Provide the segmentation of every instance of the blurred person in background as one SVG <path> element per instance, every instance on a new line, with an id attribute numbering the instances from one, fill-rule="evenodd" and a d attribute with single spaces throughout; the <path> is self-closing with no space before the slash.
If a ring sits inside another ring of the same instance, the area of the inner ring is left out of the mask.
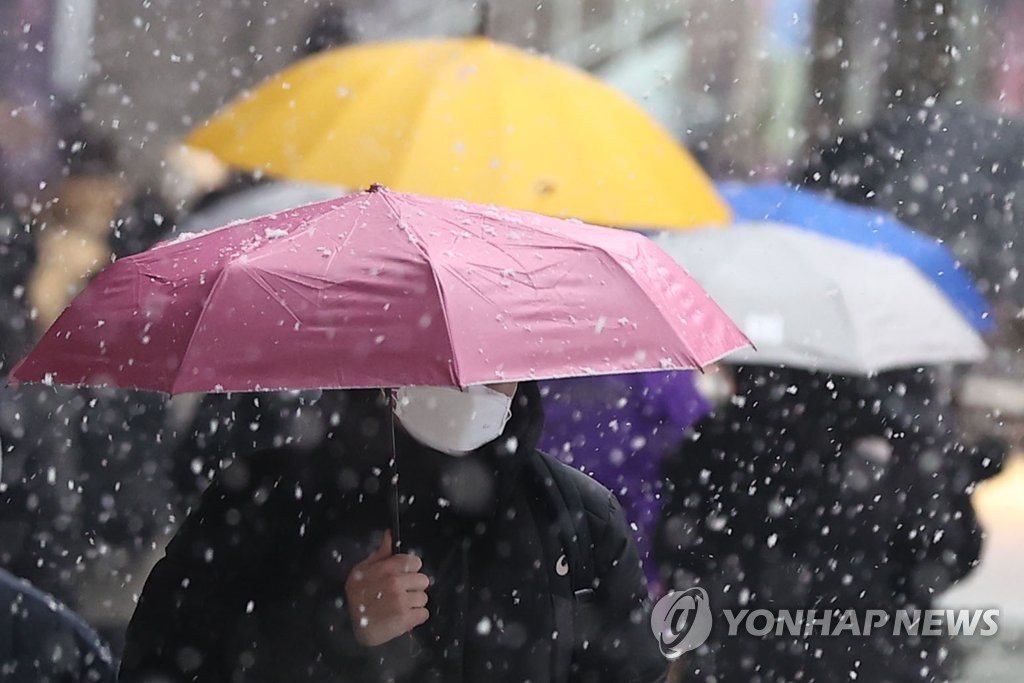
<path id="1" fill-rule="evenodd" d="M 92 629 L 79 617 L 53 598 L 0 568 L 0 671 L 6 683 L 114 683 L 116 679 L 116 664 L 108 647 Z"/>
<path id="2" fill-rule="evenodd" d="M 852 378 L 798 370 L 750 366 L 735 369 L 735 397 L 694 428 L 692 435 L 665 464 L 664 513 L 654 549 L 668 587 L 704 586 L 715 609 L 863 610 L 928 609 L 939 594 L 967 575 L 979 561 L 983 535 L 968 496 L 975 483 L 999 470 L 1005 450 L 998 442 L 967 449 L 947 431 L 927 373 L 914 370 L 884 373 L 874 378 Z M 682 661 L 690 681 L 836 682 L 858 679 L 875 683 L 949 680 L 948 642 L 944 638 L 898 637 L 878 631 L 862 637 L 725 635 L 725 624 L 717 624 L 709 641 Z"/>
<path id="3" fill-rule="evenodd" d="M 163 397 L 137 392 L 28 385 L 0 393 L 0 433 L 6 457 L 0 501 L 0 562 L 117 635 L 122 629 L 116 618 L 117 591 L 132 572 L 139 555 L 169 523 L 171 512 L 167 450 L 173 445 Z M 31 264 L 19 269 L 18 299 L 29 320 L 25 336 L 32 342 L 42 334 L 84 284 L 110 261 L 109 237 L 127 193 L 112 146 L 82 126 L 77 108 L 68 107 L 63 118 L 65 166 L 53 202 L 41 208 L 31 230 L 18 232 L 23 251 L 31 250 Z"/>
<path id="4" fill-rule="evenodd" d="M 0 72 L 0 377 L 4 377 L 13 364 L 27 349 L 32 337 L 29 322 L 29 307 L 25 300 L 27 275 L 35 265 L 34 232 L 38 230 L 37 214 L 53 197 L 55 183 L 59 180 L 62 162 L 58 148 L 58 127 L 50 97 L 49 52 L 35 48 L 48 43 L 52 11 L 51 3 L 35 0 L 14 0 L 0 5 L 0 63 L 5 67 Z"/>

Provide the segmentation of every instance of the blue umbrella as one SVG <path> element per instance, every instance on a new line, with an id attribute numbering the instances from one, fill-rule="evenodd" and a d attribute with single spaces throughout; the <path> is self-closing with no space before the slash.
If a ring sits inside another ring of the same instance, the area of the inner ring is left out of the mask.
<path id="1" fill-rule="evenodd" d="M 737 221 L 769 221 L 787 224 L 902 257 L 913 264 L 933 281 L 973 326 L 980 332 L 990 331 L 994 325 L 987 303 L 968 273 L 958 262 L 952 252 L 936 239 L 914 231 L 884 211 L 864 208 L 838 201 L 816 192 L 779 183 L 751 184 L 728 182 L 718 185 L 718 190 L 732 208 Z"/>

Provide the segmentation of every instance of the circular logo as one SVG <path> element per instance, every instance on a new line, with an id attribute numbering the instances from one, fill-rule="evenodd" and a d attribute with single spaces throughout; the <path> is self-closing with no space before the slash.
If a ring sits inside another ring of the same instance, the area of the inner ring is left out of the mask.
<path id="1" fill-rule="evenodd" d="M 651 616 L 651 629 L 658 641 L 662 654 L 669 659 L 676 659 L 686 652 L 694 650 L 702 645 L 709 637 L 712 625 L 712 616 L 706 591 L 698 586 L 684 591 L 673 591 L 664 596 L 656 603 Z"/>

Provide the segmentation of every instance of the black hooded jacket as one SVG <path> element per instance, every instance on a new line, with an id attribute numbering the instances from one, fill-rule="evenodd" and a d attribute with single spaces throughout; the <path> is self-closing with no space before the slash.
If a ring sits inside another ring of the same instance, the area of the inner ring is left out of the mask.
<path id="1" fill-rule="evenodd" d="M 514 403 L 512 417 L 502 436 L 466 458 L 453 458 L 420 445 L 399 429 L 395 430 L 402 551 L 418 553 L 431 580 L 428 621 L 413 632 L 373 649 L 357 645 L 345 604 L 344 582 L 351 568 L 369 554 L 393 519 L 390 416 L 379 391 L 345 393 L 347 404 L 338 431 L 312 450 L 275 449 L 239 459 L 215 479 L 148 579 L 128 632 L 121 673 L 123 683 L 152 680 L 153 675 L 172 681 L 534 681 L 660 681 L 666 668 L 651 634 L 645 608 L 646 591 L 634 542 L 614 497 L 589 478 L 546 459 L 534 449 L 544 421 L 535 384 L 521 384 Z M 557 510 L 568 508 L 592 548 L 572 547 Z M 573 573 L 590 562 L 594 587 L 579 587 Z M 567 563 L 561 556 L 575 552 L 576 561 Z"/>
<path id="2" fill-rule="evenodd" d="M 669 586 L 703 585 L 713 610 L 857 610 L 928 609 L 934 597 L 970 571 L 978 560 L 982 535 L 967 494 L 970 483 L 962 476 L 972 458 L 937 427 L 941 422 L 932 402 L 920 397 L 928 390 L 927 378 L 913 371 L 886 373 L 875 378 L 847 378 L 794 370 L 750 367 L 737 370 L 737 399 L 695 427 L 693 438 L 664 462 L 666 493 L 655 553 Z M 833 683 L 855 679 L 883 683 L 947 680 L 943 638 L 894 637 L 880 630 L 870 637 L 730 636 L 720 630 L 684 663 L 692 680 Z"/>

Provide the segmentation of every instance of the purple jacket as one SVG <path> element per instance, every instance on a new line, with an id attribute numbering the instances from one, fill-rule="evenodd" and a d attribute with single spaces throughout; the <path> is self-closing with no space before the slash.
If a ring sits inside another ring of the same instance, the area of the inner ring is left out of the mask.
<path id="1" fill-rule="evenodd" d="M 655 566 L 650 557 L 650 540 L 660 514 L 660 462 L 664 453 L 678 444 L 685 429 L 709 413 L 711 406 L 697 391 L 692 372 L 663 372 L 589 377 L 544 381 L 539 383 L 544 402 L 545 426 L 539 446 L 544 452 L 588 473 L 616 494 L 634 531 L 652 594 L 657 593 Z"/>

